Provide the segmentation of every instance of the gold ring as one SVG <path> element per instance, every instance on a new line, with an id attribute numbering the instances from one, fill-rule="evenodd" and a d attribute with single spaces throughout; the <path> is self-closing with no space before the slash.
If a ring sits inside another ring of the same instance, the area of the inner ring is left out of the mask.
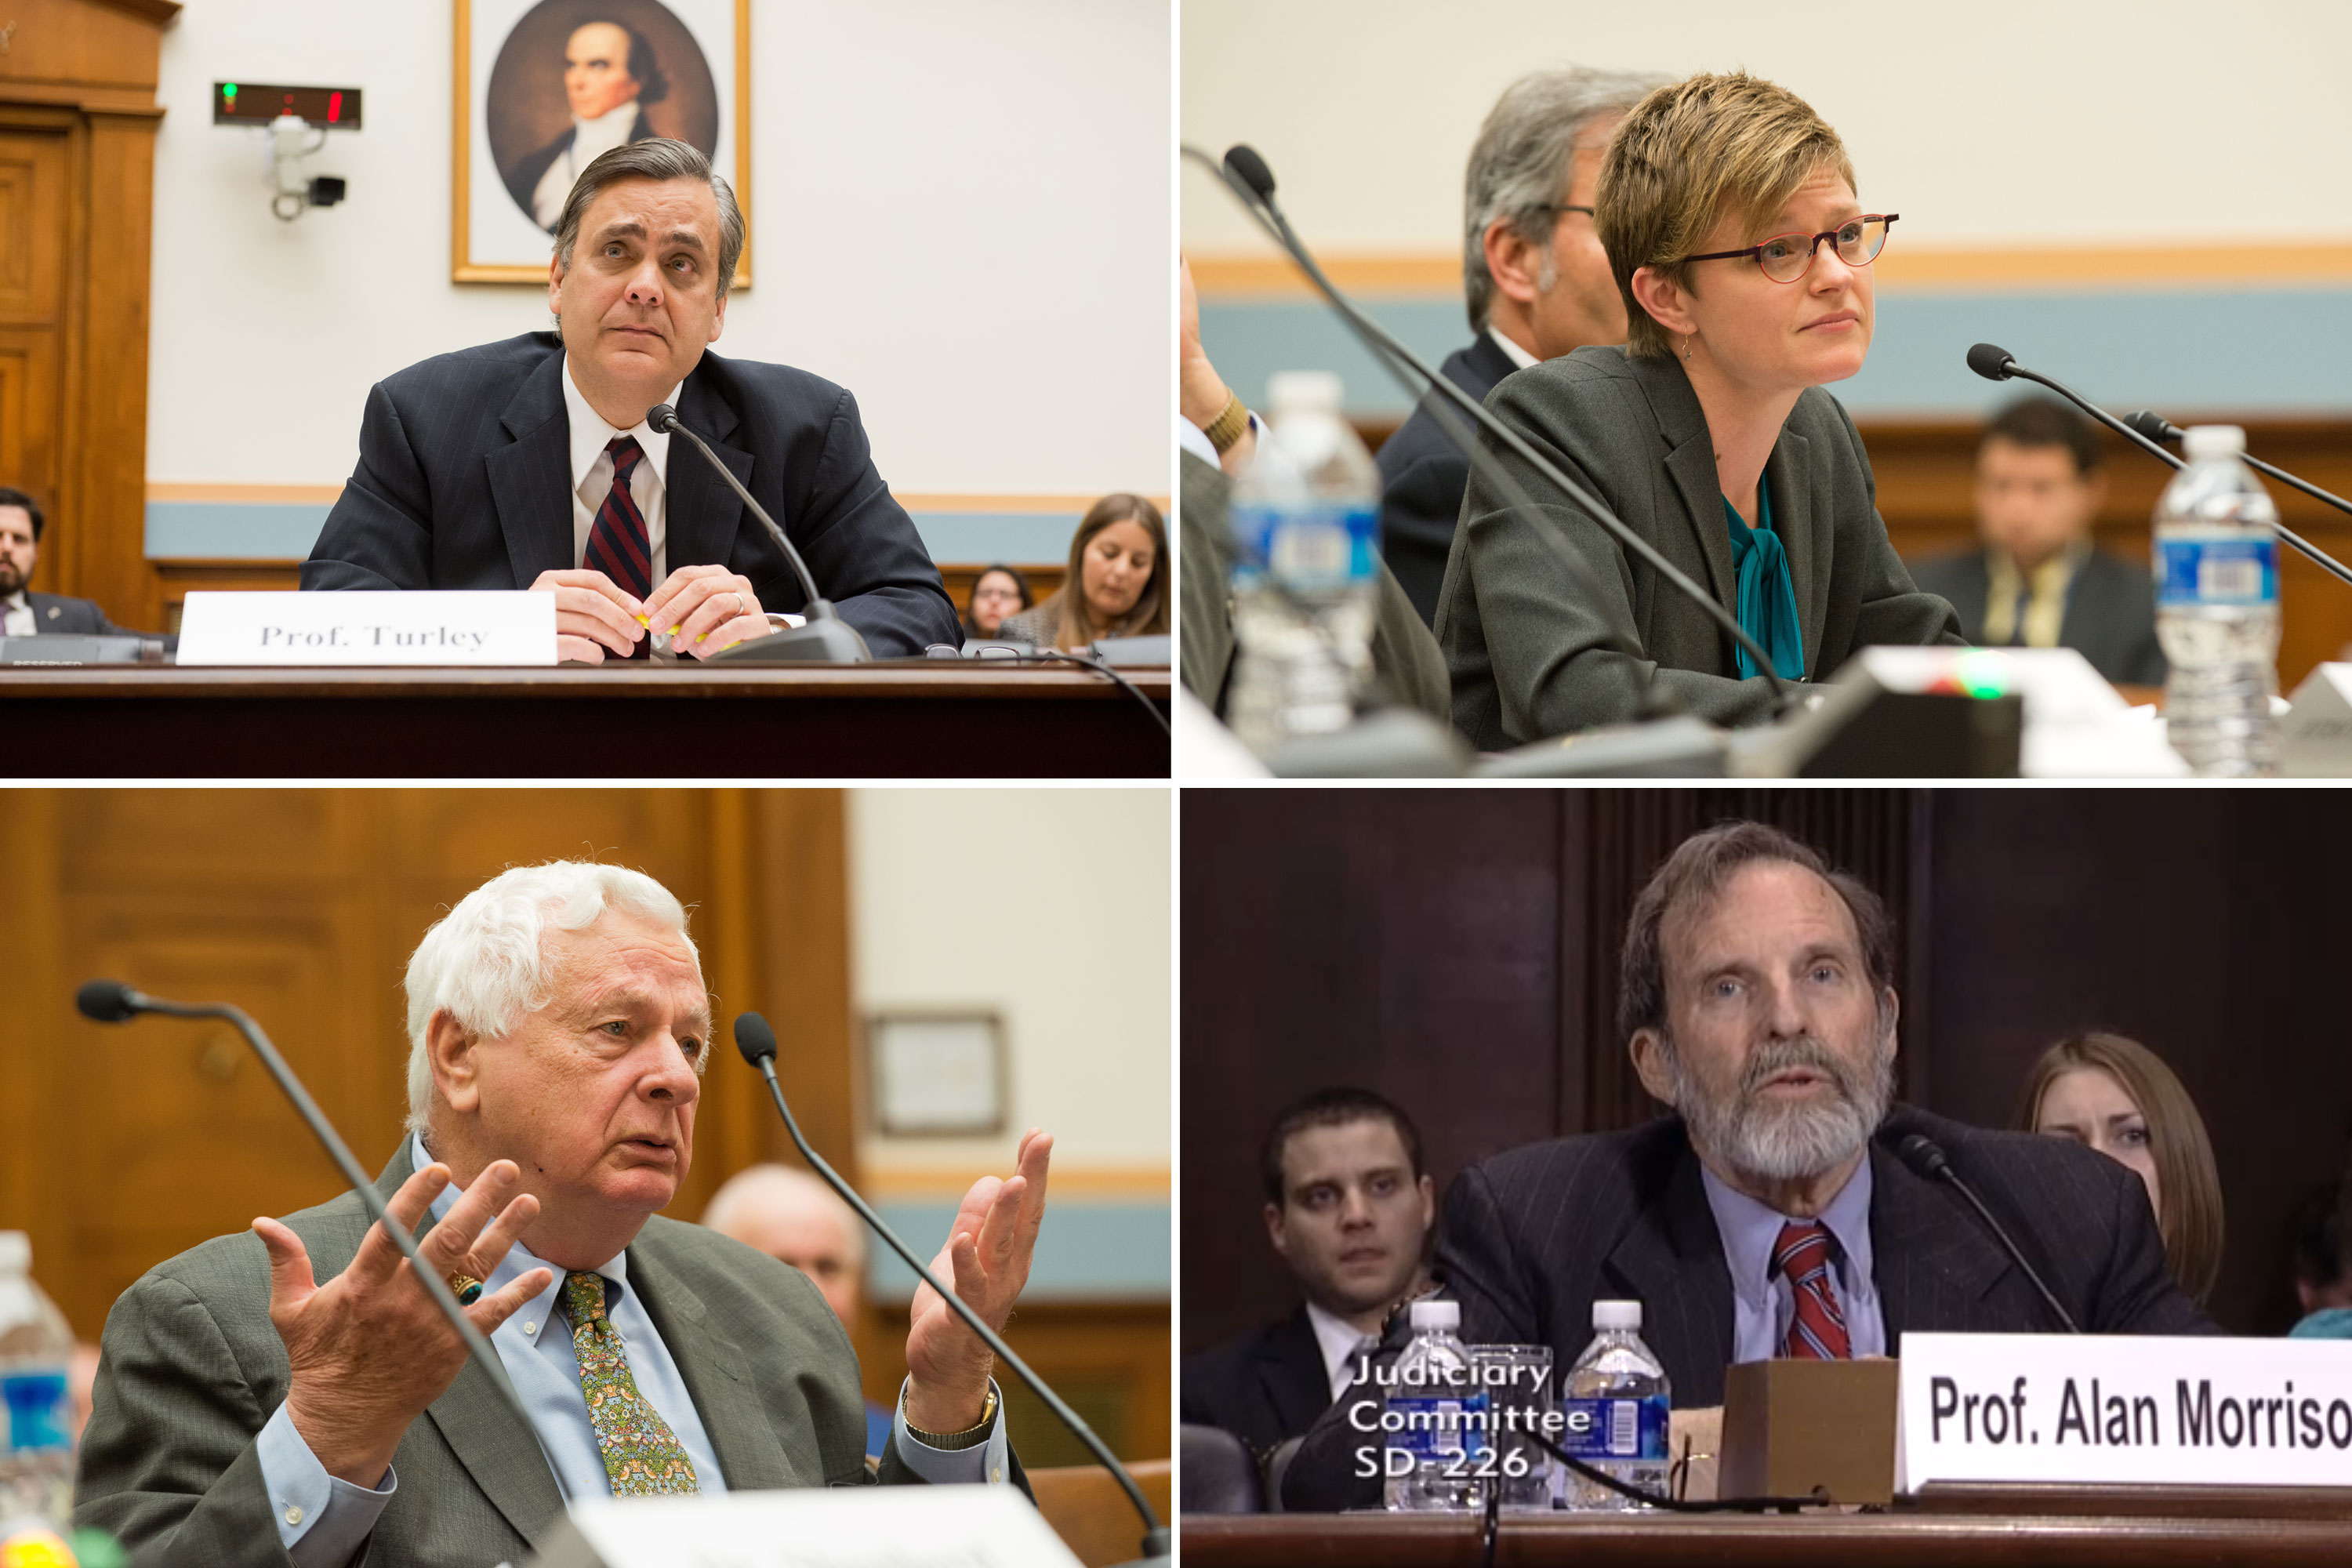
<path id="1" fill-rule="evenodd" d="M 446 1282 L 461 1306 L 470 1306 L 479 1299 L 485 1287 L 481 1280 L 462 1273 L 454 1273 L 446 1277 Z"/>

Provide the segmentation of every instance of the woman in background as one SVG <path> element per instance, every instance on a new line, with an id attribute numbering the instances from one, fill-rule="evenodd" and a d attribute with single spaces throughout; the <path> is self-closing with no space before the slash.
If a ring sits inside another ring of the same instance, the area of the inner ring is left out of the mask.
<path id="1" fill-rule="evenodd" d="M 1004 620 L 1033 606 L 1035 601 L 1026 577 L 1012 565 L 998 563 L 986 567 L 973 582 L 964 619 L 964 629 L 969 638 L 990 639 L 998 637 Z"/>
<path id="2" fill-rule="evenodd" d="M 1097 501 L 1084 517 L 1074 539 L 1064 584 L 1031 609 L 1004 620 L 999 637 L 1067 650 L 1085 648 L 1101 638 L 1169 634 L 1170 596 L 1164 519 L 1147 498 L 1118 492 Z"/>
<path id="3" fill-rule="evenodd" d="M 2202 1305 L 2218 1276 L 2222 1253 L 2223 1207 L 2215 1162 L 2203 1120 L 2178 1078 L 2161 1059 L 2136 1041 L 2115 1034 L 2090 1032 L 2064 1038 L 2046 1050 L 2029 1073 L 2017 1124 L 2026 1131 L 2074 1139 L 2117 1161 L 2141 1176 L 2163 1237 L 2171 1272 L 2185 1292 Z"/>

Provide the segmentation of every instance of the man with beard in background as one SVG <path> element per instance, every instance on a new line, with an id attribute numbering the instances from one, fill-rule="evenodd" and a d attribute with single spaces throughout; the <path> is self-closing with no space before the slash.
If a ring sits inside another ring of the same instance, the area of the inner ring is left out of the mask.
<path id="1" fill-rule="evenodd" d="M 1590 1342 L 1594 1300 L 1638 1300 L 1643 1337 L 1665 1366 L 1677 1411 L 1721 1405 L 1727 1363 L 1762 1359 L 1896 1355 L 1904 1331 L 2051 1332 L 2064 1327 L 1958 1193 L 1914 1171 L 1895 1151 L 1915 1132 L 1933 1140 L 2009 1232 L 2082 1331 L 2172 1334 L 2217 1331 L 2172 1282 L 2143 1184 L 2126 1170 L 2066 1141 L 1969 1128 L 1892 1102 L 1900 1000 L 1891 981 L 1892 926 L 1877 896 L 1786 833 L 1735 821 L 1699 833 L 1675 849 L 1635 901 L 1622 957 L 1619 1024 L 1644 1087 L 1676 1113 L 1629 1131 L 1560 1139 L 1512 1151 L 1464 1172 L 1449 1189 L 1436 1234 L 1435 1276 L 1459 1304 L 1465 1343 L 1548 1343 L 1564 1370 Z M 1380 1479 L 1357 1477 L 1356 1448 L 1376 1446 L 1377 1388 L 1359 1385 L 1318 1422 L 1286 1476 L 1285 1506 L 1313 1510 L 1378 1504 Z M 1408 1336 L 1399 1313 L 1381 1349 L 1391 1358 Z"/>

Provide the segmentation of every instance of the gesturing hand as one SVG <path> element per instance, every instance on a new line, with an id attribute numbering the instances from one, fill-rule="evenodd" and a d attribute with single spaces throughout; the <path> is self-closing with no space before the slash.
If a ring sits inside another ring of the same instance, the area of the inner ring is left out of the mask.
<path id="1" fill-rule="evenodd" d="M 983 1176 L 967 1193 L 932 1268 L 992 1329 L 1002 1331 L 1028 1276 L 1043 1217 L 1052 1142 L 1050 1135 L 1032 1129 L 1019 1145 L 1016 1174 L 1006 1180 Z M 935 1433 L 959 1433 L 977 1424 L 984 1406 L 992 1355 L 986 1346 L 937 1294 L 923 1285 L 912 1302 L 907 1359 L 910 1375 L 906 1414 L 912 1426 Z"/>
<path id="2" fill-rule="evenodd" d="M 268 1250 L 271 1271 L 270 1318 L 287 1348 L 292 1375 L 285 1405 L 295 1427 L 328 1472 L 365 1489 L 377 1486 L 409 1424 L 453 1384 L 467 1357 L 466 1348 L 380 1225 L 372 1226 L 349 1268 L 322 1285 L 316 1283 L 307 1250 L 293 1231 L 274 1219 L 257 1218 L 252 1227 Z M 486 1280 L 538 1213 L 539 1200 L 529 1194 L 516 1196 L 492 1219 L 492 1209 L 518 1184 L 518 1167 L 504 1159 L 491 1164 L 418 1246 L 420 1258 L 444 1275 L 460 1271 Z M 530 1270 L 467 1309 L 467 1315 L 485 1336 L 552 1282 L 550 1269 Z M 413 1229 L 451 1178 L 448 1168 L 436 1163 L 413 1173 L 385 1206 L 395 1223 Z"/>

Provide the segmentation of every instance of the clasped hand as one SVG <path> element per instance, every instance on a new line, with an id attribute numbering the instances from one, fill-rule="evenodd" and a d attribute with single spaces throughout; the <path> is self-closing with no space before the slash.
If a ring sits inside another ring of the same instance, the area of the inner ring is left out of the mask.
<path id="1" fill-rule="evenodd" d="M 772 631 L 750 579 L 716 564 L 683 567 L 672 572 L 648 599 L 640 602 L 601 571 L 584 568 L 544 571 L 532 584 L 530 591 L 555 595 L 559 660 L 592 663 L 630 657 L 638 642 L 656 629 L 670 634 L 672 650 L 700 658 Z"/>
<path id="2" fill-rule="evenodd" d="M 1052 1143 L 1050 1135 L 1033 1129 L 1021 1141 L 1013 1177 L 982 1176 L 968 1192 L 951 1226 L 950 1239 L 931 1263 L 932 1273 L 950 1282 L 958 1297 L 993 1330 L 1002 1332 L 1028 1276 L 1043 1217 Z M 929 1286 L 921 1286 L 913 1300 L 906 1359 L 910 1373 L 906 1417 L 915 1427 L 940 1434 L 961 1432 L 978 1424 L 984 1407 L 993 1353 Z"/>

